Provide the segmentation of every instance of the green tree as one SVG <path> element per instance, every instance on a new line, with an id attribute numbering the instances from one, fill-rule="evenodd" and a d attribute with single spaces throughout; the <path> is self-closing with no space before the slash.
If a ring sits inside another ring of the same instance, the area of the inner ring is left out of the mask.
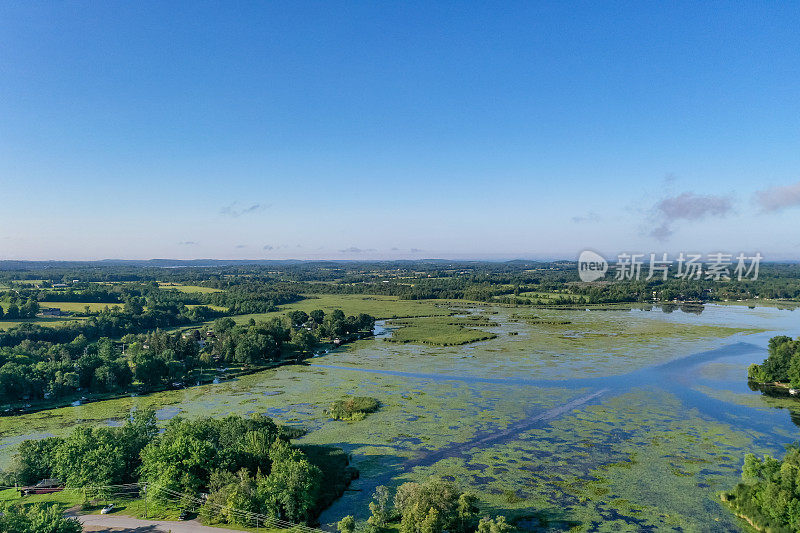
<path id="1" fill-rule="evenodd" d="M 148 350 L 140 352 L 132 358 L 134 369 L 133 376 L 147 387 L 152 387 L 164 383 L 168 375 L 168 368 L 166 362 Z"/>
<path id="2" fill-rule="evenodd" d="M 270 473 L 259 485 L 258 490 L 266 505 L 267 511 L 273 517 L 293 521 L 306 521 L 309 517 L 309 513 L 313 506 L 318 492 L 321 473 L 317 467 L 311 464 L 299 450 L 293 449 L 288 443 L 276 439 L 270 450 L 270 457 L 272 464 Z"/>
<path id="3" fill-rule="evenodd" d="M 355 518 L 351 515 L 347 515 L 340 520 L 337 524 L 337 529 L 339 533 L 355 533 Z"/>
<path id="4" fill-rule="evenodd" d="M 316 336 L 311 332 L 303 328 L 293 331 L 291 339 L 292 344 L 301 352 L 310 352 L 316 347 L 318 340 Z"/>
<path id="5" fill-rule="evenodd" d="M 440 518 L 440 511 L 434 507 L 430 507 L 419 528 L 419 533 L 442 533 L 443 527 Z"/>
<path id="6" fill-rule="evenodd" d="M 13 302 L 8 306 L 7 312 L 6 310 L 5 318 L 13 320 L 14 319 L 20 318 L 20 310 L 18 306 Z"/>
<path id="7" fill-rule="evenodd" d="M 41 504 L 35 504 L 26 508 L 15 506 L 7 507 L 0 517 L 0 533 L 79 533 L 83 530 L 80 522 L 75 518 L 66 518 L 56 505 L 48 506 Z"/>
<path id="8" fill-rule="evenodd" d="M 511 525 L 507 523 L 504 516 L 498 516 L 493 519 L 486 517 L 481 518 L 477 528 L 476 533 L 509 533 L 513 529 Z"/>
<path id="9" fill-rule="evenodd" d="M 50 437 L 39 440 L 26 440 L 21 443 L 12 467 L 12 471 L 17 483 L 25 485 L 34 484 L 44 479 L 52 477 L 56 451 L 64 439 L 57 437 Z"/>
<path id="10" fill-rule="evenodd" d="M 323 323 L 325 315 L 324 311 L 322 310 L 316 309 L 318 310 L 314 310 L 309 313 L 310 318 L 318 325 L 320 325 Z"/>
<path id="11" fill-rule="evenodd" d="M 121 459 L 123 455 L 123 450 L 112 428 L 99 428 L 76 428 L 56 449 L 53 462 L 53 475 L 70 487 L 93 487 L 119 484 L 124 481 L 125 463 Z"/>
<path id="12" fill-rule="evenodd" d="M 299 310 L 288 312 L 287 317 L 289 318 L 290 322 L 293 327 L 300 327 L 306 323 L 309 319 L 309 315 L 303 311 Z"/>
<path id="13" fill-rule="evenodd" d="M 164 432 L 146 446 L 141 453 L 142 464 L 141 469 L 142 479 L 175 491 L 195 494 L 201 492 L 207 485 L 210 473 L 219 463 L 214 443 L 207 440 L 208 433 L 202 426 L 188 423 L 178 419 L 173 419 Z"/>
<path id="14" fill-rule="evenodd" d="M 390 499 L 389 491 L 386 486 L 380 485 L 376 489 L 373 495 L 373 501 L 369 503 L 369 507 L 371 514 L 367 522 L 371 530 L 375 531 L 379 531 L 386 527 L 391 517 L 390 506 L 389 507 Z"/>

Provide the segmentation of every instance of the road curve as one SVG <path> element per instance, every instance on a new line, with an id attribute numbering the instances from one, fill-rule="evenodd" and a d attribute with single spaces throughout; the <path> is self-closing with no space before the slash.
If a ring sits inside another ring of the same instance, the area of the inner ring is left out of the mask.
<path id="1" fill-rule="evenodd" d="M 165 521 L 145 520 L 119 515 L 77 515 L 78 520 L 82 523 L 85 532 L 131 533 L 155 533 L 160 532 L 169 533 L 241 533 L 241 531 L 205 526 L 194 520 L 186 521 Z"/>

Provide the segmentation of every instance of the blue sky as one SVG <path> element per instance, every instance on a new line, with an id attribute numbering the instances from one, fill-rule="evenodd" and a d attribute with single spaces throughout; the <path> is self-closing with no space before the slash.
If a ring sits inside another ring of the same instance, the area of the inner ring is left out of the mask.
<path id="1" fill-rule="evenodd" d="M 604 252 L 760 251 L 769 259 L 800 258 L 800 31 L 800 3 L 750 2 L 22 2 L 0 2 L 0 259 L 199 258 L 573 258 L 586 247 Z"/>

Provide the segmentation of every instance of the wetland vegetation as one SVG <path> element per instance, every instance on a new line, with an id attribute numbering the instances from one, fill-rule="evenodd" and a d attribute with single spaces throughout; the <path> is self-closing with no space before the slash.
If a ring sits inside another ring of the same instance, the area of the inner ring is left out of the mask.
<path id="1" fill-rule="evenodd" d="M 736 295 L 789 297 L 797 275 L 779 266 L 765 284 L 707 292 L 702 283 L 685 285 L 684 297 L 703 297 L 690 305 L 653 300 L 659 284 L 609 283 L 593 298 L 556 265 L 445 263 L 383 264 L 307 264 L 159 268 L 151 265 L 119 265 L 90 271 L 51 265 L 47 270 L 5 271 L 3 302 L 33 299 L 74 314 L 49 323 L 44 316 L 0 333 L 0 393 L 10 411 L 0 419 L 0 464 L 8 482 L 54 474 L 54 465 L 26 465 L 24 457 L 51 455 L 77 429 L 85 442 L 121 449 L 111 436 L 129 426 L 132 413 L 156 412 L 150 423 L 181 440 L 215 441 L 220 420 L 274 420 L 284 451 L 250 443 L 263 452 L 261 470 L 240 451 L 189 479 L 163 465 L 125 468 L 142 478 L 116 478 L 114 463 L 84 470 L 121 481 L 167 482 L 157 472 L 170 471 L 170 491 L 213 494 L 213 502 L 332 527 L 419 531 L 453 530 L 451 503 L 420 503 L 413 513 L 395 497 L 413 485 L 448 487 L 444 492 L 469 499 L 464 531 L 504 532 L 508 528 L 561 531 L 734 530 L 744 527 L 717 496 L 738 482 L 746 453 L 778 456 L 781 444 L 796 440 L 795 399 L 763 396 L 743 385 L 747 366 L 787 350 L 768 339 L 797 333 L 793 306 L 716 305 L 713 299 Z M 312 482 L 291 496 L 267 497 L 278 480 L 267 466 L 284 456 Z M 170 464 L 183 464 L 168 446 L 123 453 L 132 462 L 161 457 Z M 153 516 L 176 517 L 181 503 L 162 502 Z M 236 515 L 206 513 L 204 520 L 236 525 Z M 140 503 L 118 501 L 130 514 L 142 515 Z M 81 475 L 55 470 L 72 485 Z M 767 369 L 791 368 L 787 362 L 765 364 Z M 292 500 L 291 509 L 273 503 Z"/>

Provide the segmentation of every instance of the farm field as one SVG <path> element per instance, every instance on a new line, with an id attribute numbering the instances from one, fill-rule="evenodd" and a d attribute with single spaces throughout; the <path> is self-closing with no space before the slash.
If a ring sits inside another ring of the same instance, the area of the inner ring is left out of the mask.
<path id="1" fill-rule="evenodd" d="M 0 320 L 0 330 L 5 330 L 27 323 L 33 323 L 45 326 L 58 326 L 83 319 L 79 317 L 35 317 L 37 318 L 25 319 Z"/>
<path id="2" fill-rule="evenodd" d="M 790 311 L 709 305 L 701 315 L 656 310 L 570 311 L 381 300 L 387 314 L 440 312 L 432 318 L 388 320 L 389 330 L 313 359 L 308 366 L 286 366 L 219 383 L 135 397 L 127 397 L 0 419 L 0 466 L 8 465 L 20 440 L 67 433 L 72 427 L 115 423 L 135 408 L 154 407 L 162 424 L 172 418 L 261 413 L 308 431 L 297 443 L 337 445 L 351 453 L 361 475 L 350 491 L 322 515 L 323 523 L 330 525 L 348 513 L 365 520 L 372 491 L 378 484 L 392 486 L 433 475 L 449 477 L 478 495 L 486 512 L 498 512 L 549 531 L 586 530 L 588 524 L 604 521 L 600 531 L 634 531 L 681 526 L 692 531 L 712 522 L 718 531 L 736 531 L 741 525 L 717 503 L 716 492 L 736 483 L 744 452 L 778 453 L 779 442 L 790 441 L 797 432 L 786 409 L 796 409 L 797 401 L 777 407 L 734 379 L 763 354 L 768 336 L 791 329 L 796 317 Z M 430 330 L 449 325 L 496 334 L 496 338 L 455 346 L 420 345 L 420 338 L 400 344 L 384 340 L 403 331 L 403 325 Z M 349 395 L 377 398 L 381 409 L 359 421 L 332 420 L 326 412 L 336 400 Z M 315 301 L 307 309 L 348 301 L 350 315 L 376 303 L 371 298 L 338 296 Z"/>
<path id="3" fill-rule="evenodd" d="M 174 283 L 159 282 L 159 286 L 163 289 L 171 289 L 186 293 L 208 293 L 221 292 L 221 289 L 200 286 L 190 285 L 186 285 Z"/>
<path id="4" fill-rule="evenodd" d="M 39 303 L 41 308 L 57 308 L 63 311 L 74 312 L 83 312 L 88 305 L 90 312 L 95 312 L 103 310 L 107 307 L 112 308 L 115 306 L 122 307 L 122 304 L 116 303 L 81 302 L 80 302 L 43 301 Z"/>
<path id="5" fill-rule="evenodd" d="M 347 315 L 356 315 L 360 313 L 366 313 L 380 319 L 432 316 L 446 316 L 452 312 L 445 301 L 429 300 L 401 300 L 397 297 L 391 296 L 351 295 L 305 295 L 306 299 L 293 303 L 280 306 L 280 310 L 274 312 L 239 315 L 232 317 L 239 324 L 248 322 L 251 318 L 257 321 L 270 319 L 295 310 L 310 312 L 316 309 L 321 309 L 327 313 L 339 308 Z"/>

